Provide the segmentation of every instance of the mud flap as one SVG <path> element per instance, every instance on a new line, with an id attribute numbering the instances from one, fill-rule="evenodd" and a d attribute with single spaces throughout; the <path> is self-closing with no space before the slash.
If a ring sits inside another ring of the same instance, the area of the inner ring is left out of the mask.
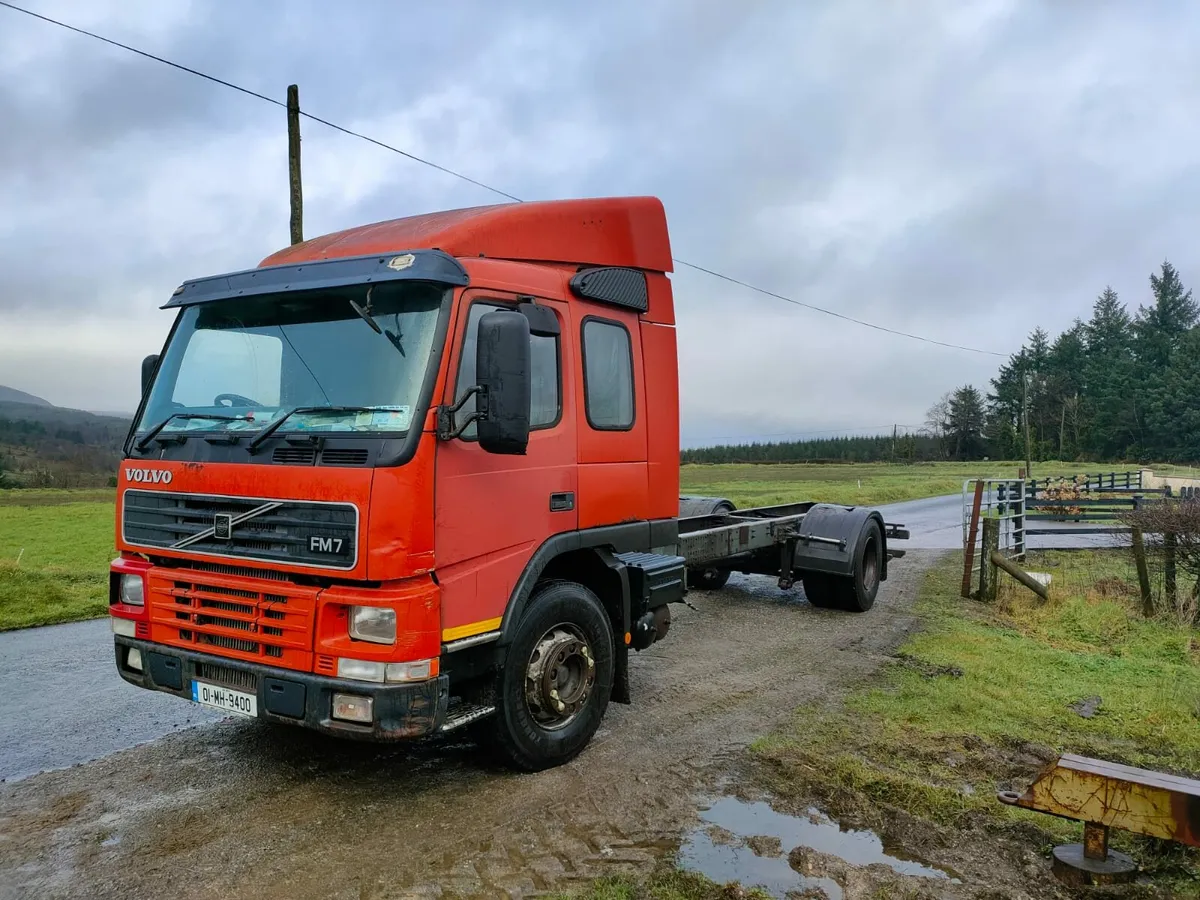
<path id="1" fill-rule="evenodd" d="M 818 503 L 806 515 L 796 536 L 796 547 L 793 565 L 796 569 L 845 577 L 853 576 L 859 547 L 868 523 L 872 519 L 878 523 L 883 544 L 881 582 L 887 578 L 887 535 L 882 517 L 878 511 L 867 507 L 845 507 Z"/>
<path id="2" fill-rule="evenodd" d="M 628 665 L 629 649 L 622 639 L 615 642 L 614 671 L 613 685 L 610 700 L 614 702 L 625 704 L 631 704 L 631 697 Z"/>

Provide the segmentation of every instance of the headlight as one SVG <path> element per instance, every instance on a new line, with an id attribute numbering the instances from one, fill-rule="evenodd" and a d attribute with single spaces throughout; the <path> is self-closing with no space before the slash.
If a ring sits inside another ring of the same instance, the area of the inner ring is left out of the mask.
<path id="1" fill-rule="evenodd" d="M 350 612 L 349 635 L 354 639 L 383 644 L 394 644 L 396 639 L 396 614 L 394 609 L 370 606 L 352 606 Z"/>
<path id="2" fill-rule="evenodd" d="M 141 575 L 122 574 L 119 589 L 119 598 L 122 603 L 140 606 L 144 605 L 144 582 Z"/>

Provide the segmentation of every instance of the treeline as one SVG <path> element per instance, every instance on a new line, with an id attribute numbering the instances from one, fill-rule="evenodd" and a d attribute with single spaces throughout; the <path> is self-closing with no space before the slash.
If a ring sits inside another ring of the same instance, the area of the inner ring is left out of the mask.
<path id="1" fill-rule="evenodd" d="M 79 487 L 106 485 L 115 474 L 129 422 L 123 419 L 56 407 L 19 403 L 0 402 L 0 487 Z"/>
<path id="2" fill-rule="evenodd" d="M 1028 414 L 1029 452 L 1034 460 L 1052 459 L 1143 462 L 1200 460 L 1200 308 L 1170 262 L 1164 262 L 1159 272 L 1150 276 L 1150 300 L 1131 313 L 1110 286 L 1100 293 L 1086 322 L 1077 318 L 1071 327 L 1053 339 L 1040 327 L 1030 334 L 1022 349 L 1001 366 L 986 397 L 970 384 L 947 394 L 928 412 L 927 431 L 941 439 L 948 457 L 970 459 L 986 455 L 1011 459 L 1025 457 L 1024 415 Z"/>
<path id="3" fill-rule="evenodd" d="M 807 462 L 874 462 L 881 461 L 914 462 L 931 461 L 945 458 L 941 440 L 934 436 L 904 433 L 896 435 L 827 438 L 814 440 L 727 445 L 683 450 L 681 456 L 682 463 L 784 463 Z"/>

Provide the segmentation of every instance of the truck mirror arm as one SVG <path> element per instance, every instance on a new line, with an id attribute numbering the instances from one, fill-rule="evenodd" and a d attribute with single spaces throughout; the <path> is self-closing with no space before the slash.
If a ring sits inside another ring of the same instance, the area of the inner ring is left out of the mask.
<path id="1" fill-rule="evenodd" d="M 486 419 L 488 410 L 487 403 L 487 391 L 483 386 L 475 385 L 468 389 L 460 399 L 452 406 L 444 404 L 437 407 L 437 437 L 441 440 L 452 440 L 460 437 L 472 423 Z M 478 397 L 476 411 L 472 413 L 460 424 L 456 428 L 455 421 L 456 415 L 473 395 Z"/>

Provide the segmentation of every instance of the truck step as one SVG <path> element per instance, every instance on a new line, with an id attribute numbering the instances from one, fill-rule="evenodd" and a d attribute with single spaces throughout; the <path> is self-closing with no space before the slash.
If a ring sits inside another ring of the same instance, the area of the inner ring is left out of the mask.
<path id="1" fill-rule="evenodd" d="M 494 705 L 463 705 L 452 709 L 440 729 L 442 733 L 452 731 L 480 720 L 495 712 L 496 708 Z"/>

